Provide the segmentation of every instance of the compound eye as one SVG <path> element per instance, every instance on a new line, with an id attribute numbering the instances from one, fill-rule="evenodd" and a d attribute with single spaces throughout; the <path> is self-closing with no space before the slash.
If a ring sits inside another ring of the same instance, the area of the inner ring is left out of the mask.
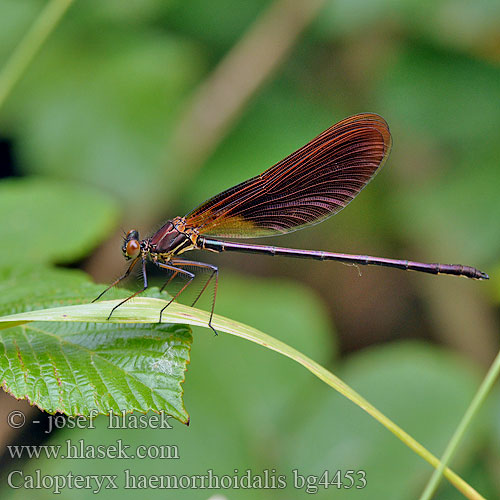
<path id="1" fill-rule="evenodd" d="M 126 243 L 126 253 L 129 258 L 134 258 L 138 256 L 140 252 L 140 244 L 138 240 L 134 239 L 131 240 Z"/>

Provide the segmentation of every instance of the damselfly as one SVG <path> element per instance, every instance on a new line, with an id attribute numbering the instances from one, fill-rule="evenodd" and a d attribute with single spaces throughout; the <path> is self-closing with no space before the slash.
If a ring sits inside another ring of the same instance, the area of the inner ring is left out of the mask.
<path id="1" fill-rule="evenodd" d="M 309 250 L 303 250 L 228 241 L 213 238 L 251 238 L 284 234 L 318 223 L 337 213 L 352 201 L 382 167 L 390 151 L 391 137 L 387 123 L 377 114 L 359 114 L 343 120 L 329 128 L 307 144 L 259 175 L 228 189 L 213 197 L 185 216 L 170 219 L 151 237 L 140 240 L 137 230 L 127 232 L 122 248 L 123 254 L 131 262 L 125 274 L 112 283 L 98 298 L 129 275 L 138 262 L 142 264 L 143 288 L 121 302 L 111 310 L 109 318 L 118 307 L 148 288 L 146 265 L 148 260 L 173 274 L 163 288 L 176 276 L 184 276 L 185 283 L 160 312 L 160 321 L 164 310 L 192 283 L 196 273 L 186 269 L 204 269 L 209 271 L 208 277 L 196 299 L 195 303 L 213 280 L 214 294 L 208 326 L 214 330 L 212 323 L 218 283 L 218 268 L 213 265 L 178 257 L 189 250 L 230 251 L 338 261 L 358 265 L 376 265 L 435 274 L 446 274 L 482 280 L 489 278 L 486 273 L 470 266 L 431 263 Z"/>

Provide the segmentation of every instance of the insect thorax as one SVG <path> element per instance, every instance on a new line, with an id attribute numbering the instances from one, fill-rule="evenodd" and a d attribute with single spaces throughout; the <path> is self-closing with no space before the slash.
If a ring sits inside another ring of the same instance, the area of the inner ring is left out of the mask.
<path id="1" fill-rule="evenodd" d="M 194 229 L 186 227 L 184 218 L 177 216 L 174 220 L 169 221 L 152 236 L 148 241 L 147 250 L 152 260 L 156 260 L 165 262 L 182 253 L 197 247 L 198 234 Z"/>

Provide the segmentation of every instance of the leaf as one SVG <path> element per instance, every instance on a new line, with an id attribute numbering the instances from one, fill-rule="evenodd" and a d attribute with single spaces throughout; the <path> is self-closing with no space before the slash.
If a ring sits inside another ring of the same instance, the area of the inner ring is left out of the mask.
<path id="1" fill-rule="evenodd" d="M 189 357 L 189 351 L 192 339 L 188 328 L 178 325 L 115 325 L 39 323 L 31 323 L 1 331 L 0 339 L 3 345 L 3 354 L 0 358 L 1 377 L 4 390 L 18 398 L 27 398 L 31 403 L 50 413 L 61 412 L 70 415 L 88 415 L 93 411 L 104 414 L 136 411 L 164 411 L 185 423 L 189 420 L 182 401 L 182 384 Z"/>
<path id="2" fill-rule="evenodd" d="M 400 141 L 404 134 L 421 135 L 448 147 L 452 145 L 465 153 L 470 149 L 480 152 L 483 147 L 497 148 L 498 128 L 500 124 L 500 117 L 491 104 L 496 101 L 500 88 L 500 68 L 480 60 L 443 50 L 437 50 L 422 44 L 407 44 L 401 46 L 393 65 L 383 78 L 377 83 L 377 93 L 380 97 L 380 106 L 384 110 L 384 115 L 391 125 L 395 143 L 399 136 Z M 453 151 L 445 150 L 445 157 L 449 157 Z M 478 169 L 482 166 L 479 162 L 471 167 Z"/>
<path id="3" fill-rule="evenodd" d="M 500 5 L 494 0 L 482 0 L 478 2 L 460 2 L 445 0 L 440 0 L 428 4 L 428 8 L 422 8 L 422 3 L 415 1 L 400 2 L 392 0 L 339 0 L 335 2 L 327 2 L 322 14 L 318 19 L 317 25 L 320 33 L 326 36 L 344 39 L 368 32 L 372 33 L 375 29 L 389 31 L 396 26 L 399 33 L 408 33 L 416 39 L 422 39 L 464 50 L 475 50 L 482 55 L 487 51 L 497 31 L 495 22 L 500 14 Z M 495 52 L 490 49 L 493 57 Z"/>
<path id="4" fill-rule="evenodd" d="M 16 262 L 32 264 L 43 262 L 73 262 L 84 256 L 93 248 L 103 240 L 116 224 L 118 212 L 117 205 L 108 197 L 93 189 L 66 182 L 45 178 L 6 179 L 0 183 L 0 226 L 2 230 L 2 236 L 16 243 L 14 257 Z M 12 264 L 13 256 L 10 252 L 1 252 L 0 265 Z"/>
<path id="5" fill-rule="evenodd" d="M 500 69 L 483 61 L 459 54 L 436 50 L 422 45 L 409 44 L 401 46 L 393 67 L 377 85 L 384 115 L 391 125 L 395 144 L 403 144 L 402 150 L 394 149 L 393 160 L 402 181 L 389 197 L 389 207 L 403 239 L 412 241 L 415 247 L 424 243 L 433 259 L 444 259 L 441 255 L 481 268 L 487 260 L 494 261 L 500 248 L 500 234 L 497 221 L 500 215 L 497 187 L 500 181 L 498 158 L 500 151 L 498 136 L 500 117 L 491 103 L 496 101 L 500 92 Z"/>
<path id="6" fill-rule="evenodd" d="M 164 185 L 175 190 L 166 172 L 169 183 L 157 182 L 165 169 L 178 173 L 165 147 L 169 129 L 174 125 L 179 105 L 188 89 L 193 85 L 200 70 L 198 56 L 189 42 L 152 27 L 136 26 L 132 29 L 128 23 L 117 23 L 111 27 L 104 21 L 99 22 L 83 12 L 81 16 L 74 15 L 70 9 L 64 23 L 53 35 L 10 98 L 0 120 L 3 126 L 13 137 L 17 155 L 23 171 L 82 181 L 105 189 L 127 202 L 125 208 L 132 212 L 140 208 L 143 217 L 156 196 L 164 195 Z"/>
<path id="7" fill-rule="evenodd" d="M 129 411 L 165 411 L 186 424 L 190 420 L 183 405 L 181 385 L 187 365 L 192 338 L 190 330 L 182 325 L 157 324 L 154 319 L 155 324 L 118 325 L 111 323 L 100 324 L 86 323 L 55 323 L 3 324 L 8 327 L 0 332 L 0 340 L 4 351 L 0 359 L 1 378 L 4 390 L 19 398 L 26 398 L 33 404 L 50 413 L 58 411 L 69 415 Z M 0 269 L 0 313 L 12 313 L 22 309 L 89 301 L 102 292 L 103 286 L 90 283 L 87 276 L 77 271 L 41 269 Z M 130 292 L 123 290 L 110 290 L 110 296 L 128 296 Z M 159 296 L 158 291 L 152 290 L 150 294 Z"/>
<path id="8" fill-rule="evenodd" d="M 194 38 L 201 40 L 204 46 L 212 46 L 222 53 L 226 52 L 242 35 L 254 21 L 264 10 L 269 2 L 268 0 L 255 0 L 238 4 L 238 9 L 234 9 L 234 3 L 230 0 L 219 0 L 215 2 L 207 2 L 203 0 L 192 0 L 188 3 L 182 2 L 175 2 L 168 22 L 173 28 Z"/>
<path id="9" fill-rule="evenodd" d="M 419 185 L 419 189 L 411 189 L 404 186 L 396 192 L 389 202 L 394 214 L 394 219 L 405 238 L 416 243 L 424 240 L 428 247 L 436 246 L 432 252 L 455 256 L 481 268 L 488 266 L 488 262 L 496 262 L 500 246 L 500 232 L 497 227 L 500 216 L 500 206 L 498 202 L 498 188 L 500 177 L 497 158 L 500 150 L 497 146 L 496 150 L 490 149 L 480 152 L 472 151 L 460 158 L 451 176 L 449 172 L 442 175 L 438 182 Z M 490 274 L 494 275 L 493 269 Z"/>
<path id="10" fill-rule="evenodd" d="M 89 302 L 96 298 L 104 289 L 104 285 L 97 285 L 91 282 L 86 274 L 78 270 L 73 270 L 43 267 L 17 266 L 13 268 L 0 268 L 0 314 L 4 315 L 36 309 Z M 112 298 L 126 297 L 131 294 L 126 290 L 115 288 L 108 292 L 107 297 Z"/>

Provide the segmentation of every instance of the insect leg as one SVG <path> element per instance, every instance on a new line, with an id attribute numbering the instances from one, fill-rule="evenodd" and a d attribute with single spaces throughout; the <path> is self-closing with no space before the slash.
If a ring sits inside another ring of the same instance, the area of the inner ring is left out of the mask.
<path id="1" fill-rule="evenodd" d="M 160 292 L 162 292 L 170 283 L 179 273 L 179 271 L 175 271 L 173 274 L 165 283 L 160 289 Z"/>
<path id="2" fill-rule="evenodd" d="M 212 303 L 210 316 L 208 326 L 214 331 L 215 335 L 219 335 L 212 325 L 212 320 L 214 312 L 216 297 L 218 286 L 218 267 L 210 264 L 195 261 L 181 260 L 171 260 L 172 264 L 179 266 L 186 265 L 208 269 L 212 272 L 211 273 L 205 284 L 194 301 L 192 306 L 194 306 L 206 289 L 211 281 L 215 275 L 215 280 L 214 295 Z"/>
<path id="3" fill-rule="evenodd" d="M 92 302 L 93 303 L 100 299 L 104 294 L 119 283 L 119 282 L 128 277 L 136 263 L 138 262 L 139 258 L 138 256 L 136 259 L 134 259 L 125 273 L 106 288 L 99 296 L 95 298 Z"/>
<path id="4" fill-rule="evenodd" d="M 147 277 L 146 270 L 146 259 L 142 260 L 142 264 L 143 280 L 144 284 L 143 288 L 122 301 L 120 303 L 113 307 L 107 319 L 109 320 L 115 310 L 126 302 L 135 297 L 146 290 L 148 287 Z M 132 265 L 129 269 L 129 271 L 132 267 Z"/>
<path id="5" fill-rule="evenodd" d="M 188 287 L 196 276 L 193 273 L 164 263 L 156 262 L 159 267 L 170 270 L 175 272 L 174 276 L 170 278 L 167 282 L 162 288 L 163 289 L 171 280 L 175 276 L 180 273 L 184 274 L 188 276 L 188 282 L 184 284 L 184 285 L 167 304 L 167 305 L 162 308 L 160 312 L 160 316 L 159 321 L 161 324 L 163 311 Z"/>

